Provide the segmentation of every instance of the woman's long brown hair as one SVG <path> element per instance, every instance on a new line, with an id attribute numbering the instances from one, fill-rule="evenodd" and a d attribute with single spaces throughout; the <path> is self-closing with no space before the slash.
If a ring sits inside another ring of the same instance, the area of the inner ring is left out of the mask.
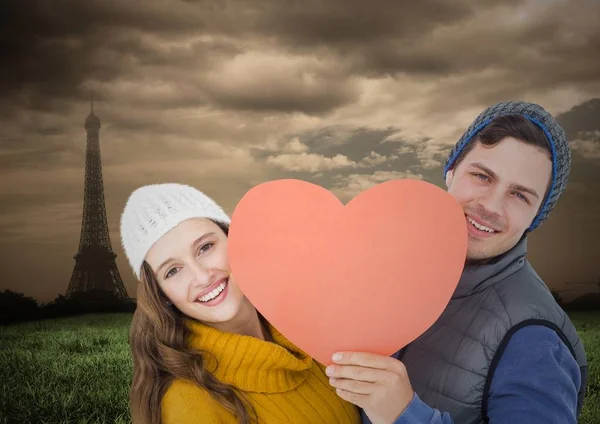
<path id="1" fill-rule="evenodd" d="M 203 359 L 199 352 L 190 349 L 188 343 L 192 331 L 184 324 L 185 316 L 172 305 L 167 305 L 168 299 L 160 289 L 150 266 L 144 261 L 142 266 L 141 279 L 137 292 L 137 304 L 130 330 L 130 344 L 133 360 L 133 377 L 130 393 L 130 404 L 132 423 L 137 424 L 161 424 L 161 401 L 170 383 L 176 379 L 185 379 L 208 391 L 221 405 L 237 416 L 240 424 L 250 424 L 250 410 L 254 412 L 252 408 L 245 405 L 241 395 L 231 386 L 220 382 L 205 368 Z M 220 222 L 214 222 L 228 235 L 228 225 Z M 203 411 L 198 411 L 200 417 Z"/>

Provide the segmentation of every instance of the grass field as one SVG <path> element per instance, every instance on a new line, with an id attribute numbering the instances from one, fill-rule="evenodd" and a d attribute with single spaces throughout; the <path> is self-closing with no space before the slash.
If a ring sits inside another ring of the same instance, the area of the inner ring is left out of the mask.
<path id="1" fill-rule="evenodd" d="M 600 423 L 600 311 L 592 312 L 571 312 L 569 314 L 584 344 L 587 356 L 588 364 L 588 391 L 581 417 L 579 422 L 583 424 L 595 424 Z"/>
<path id="2" fill-rule="evenodd" d="M 128 394 L 131 377 L 131 361 L 128 344 L 128 333 L 131 314 L 114 314 L 110 315 L 93 315 L 18 324 L 0 327 L 0 424 L 37 423 L 77 424 L 98 423 L 129 423 Z M 600 312 L 570 314 L 584 341 L 590 364 L 588 394 L 580 424 L 600 423 Z"/>
<path id="3" fill-rule="evenodd" d="M 0 418 L 1 424 L 34 423 L 129 423 L 128 396 L 132 365 L 128 343 L 128 332 L 132 314 L 112 314 L 75 317 L 18 324 L 0 328 L 0 411 L 6 411 Z"/>

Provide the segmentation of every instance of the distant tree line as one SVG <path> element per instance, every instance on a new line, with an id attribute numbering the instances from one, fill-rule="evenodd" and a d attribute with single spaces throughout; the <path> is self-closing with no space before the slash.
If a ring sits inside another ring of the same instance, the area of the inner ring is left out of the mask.
<path id="1" fill-rule="evenodd" d="M 133 312 L 136 305 L 134 301 L 125 302 L 112 298 L 104 293 L 89 293 L 83 296 L 75 296 L 68 298 L 60 294 L 52 302 L 40 304 L 33 298 L 6 288 L 0 295 L 0 325 L 15 322 L 37 320 L 90 313 L 117 312 Z M 600 310 L 600 293 L 589 293 L 578 298 L 569 303 L 565 303 L 559 293 L 553 289 L 552 293 L 557 302 L 566 310 Z"/>
<path id="2" fill-rule="evenodd" d="M 600 310 L 600 293 L 587 293 L 580 296 L 569 302 L 565 302 L 563 298 L 557 290 L 551 290 L 552 295 L 557 302 L 564 310 L 568 311 L 591 310 Z"/>
<path id="3" fill-rule="evenodd" d="M 37 300 L 24 294 L 7 289 L 0 293 L 0 325 L 9 323 L 62 317 L 87 313 L 118 312 L 133 312 L 135 309 L 135 302 L 131 301 L 125 302 L 110 297 L 103 294 L 96 295 L 91 302 L 91 296 L 75 296 L 68 298 L 60 294 L 51 302 L 38 304 Z"/>

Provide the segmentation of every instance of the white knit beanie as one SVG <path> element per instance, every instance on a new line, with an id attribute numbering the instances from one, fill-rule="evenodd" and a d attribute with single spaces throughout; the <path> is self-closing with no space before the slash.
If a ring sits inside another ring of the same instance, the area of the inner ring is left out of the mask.
<path id="1" fill-rule="evenodd" d="M 210 198 L 195 188 L 185 185 L 173 183 L 147 185 L 134 190 L 127 201 L 121 217 L 121 243 L 127 257 L 135 275 L 140 279 L 142 262 L 150 249 L 162 236 L 182 222 L 191 218 L 206 218 L 228 224 L 230 223 L 230 219 L 223 209 Z"/>

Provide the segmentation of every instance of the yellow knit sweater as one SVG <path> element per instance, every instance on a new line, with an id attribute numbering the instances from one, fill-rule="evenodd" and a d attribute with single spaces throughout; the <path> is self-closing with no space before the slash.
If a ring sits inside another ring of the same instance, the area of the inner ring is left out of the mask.
<path id="1" fill-rule="evenodd" d="M 275 343 L 263 341 L 253 337 L 223 332 L 191 320 L 188 324 L 194 333 L 190 344 L 194 349 L 210 353 L 205 357 L 205 365 L 220 381 L 237 387 L 247 398 L 254 408 L 261 424 L 360 424 L 359 410 L 354 406 L 338 397 L 324 372 L 324 367 L 295 346 L 273 327 L 268 325 Z M 178 379 L 170 385 L 162 400 L 162 424 L 230 424 L 237 424 L 237 418 L 212 398 L 208 392 L 189 382 Z M 211 354 L 218 359 L 217 367 Z"/>

